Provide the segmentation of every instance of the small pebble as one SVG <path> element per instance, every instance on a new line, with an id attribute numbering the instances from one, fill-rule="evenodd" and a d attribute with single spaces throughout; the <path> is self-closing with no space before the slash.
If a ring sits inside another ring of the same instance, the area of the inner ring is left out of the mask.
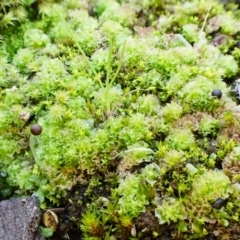
<path id="1" fill-rule="evenodd" d="M 216 89 L 212 91 L 212 96 L 217 97 L 219 100 L 222 96 L 222 91 L 218 89 Z"/>

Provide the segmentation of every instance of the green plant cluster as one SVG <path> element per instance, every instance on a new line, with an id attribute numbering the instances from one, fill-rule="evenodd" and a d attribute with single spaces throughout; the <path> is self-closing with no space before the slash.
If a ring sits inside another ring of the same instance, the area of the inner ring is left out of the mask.
<path id="1" fill-rule="evenodd" d="M 1 33 L 3 29 L 11 25 L 14 25 L 15 22 L 21 22 L 27 19 L 28 17 L 28 12 L 26 8 L 24 8 L 32 4 L 35 0 L 26 0 L 28 1 L 22 0 L 12 0 L 6 1 L 8 0 L 2 0 L 0 4 L 0 21 Z"/>
<path id="2" fill-rule="evenodd" d="M 39 198 L 42 208 L 59 204 L 75 186 L 88 186 L 87 194 L 89 202 L 79 224 L 86 239 L 123 239 L 121 233 L 133 238 L 144 239 L 143 229 L 134 230 L 134 224 L 148 208 L 161 224 L 174 224 L 174 234 L 183 239 L 197 239 L 208 234 L 207 224 L 230 227 L 232 221 L 237 221 L 240 212 L 239 197 L 239 137 L 240 131 L 239 108 L 225 80 L 233 78 L 239 73 L 239 54 L 236 42 L 240 31 L 239 20 L 240 12 L 234 3 L 225 7 L 216 0 L 169 1 L 137 0 L 64 0 L 60 1 L 0 1 L 0 26 L 2 38 L 0 49 L 0 194 L 5 197 L 35 194 Z M 31 135 L 29 124 L 38 122 L 44 131 L 38 136 Z M 211 94 L 214 89 L 220 89 L 223 93 L 221 99 Z M 103 184 L 110 187 L 110 194 L 105 196 Z M 220 198 L 225 204 L 219 207 L 213 207 Z M 92 191 L 97 187 L 99 193 Z"/>

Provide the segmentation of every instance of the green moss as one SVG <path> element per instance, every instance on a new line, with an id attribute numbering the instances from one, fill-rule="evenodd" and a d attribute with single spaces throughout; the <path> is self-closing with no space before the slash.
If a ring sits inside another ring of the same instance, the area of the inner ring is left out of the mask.
<path id="1" fill-rule="evenodd" d="M 208 234 L 212 222 L 218 222 L 220 229 L 238 218 L 231 213 L 232 209 L 239 209 L 239 196 L 237 182 L 240 178 L 238 167 L 238 137 L 240 133 L 238 107 L 225 80 L 233 78 L 238 74 L 240 54 L 236 45 L 239 31 L 238 12 L 234 4 L 226 6 L 220 4 L 217 0 L 171 1 L 101 0 L 85 1 L 70 0 L 50 1 L 2 1 L 0 5 L 0 29 L 1 33 L 0 62 L 0 157 L 0 182 L 1 194 L 5 196 L 15 195 L 34 194 L 40 199 L 43 208 L 59 204 L 76 185 L 86 185 L 87 191 L 84 198 L 88 203 L 80 225 L 86 239 L 109 239 L 113 237 L 117 239 L 131 238 L 131 231 L 134 238 L 143 239 L 149 237 L 137 223 L 154 212 L 160 224 L 171 224 L 172 234 L 182 239 L 198 239 Z M 43 131 L 29 147 L 29 125 L 32 120 L 42 126 Z M 213 207 L 218 198 L 228 200 L 228 204 L 219 209 Z M 212 96 L 213 89 L 220 89 L 223 93 L 220 99 Z M 161 235 L 160 227 L 155 227 L 154 236 Z M 213 170 L 222 164 L 223 171 Z M 134 225 L 138 230 L 134 234 Z M 110 190 L 105 192 L 106 185 Z"/>
<path id="2" fill-rule="evenodd" d="M 199 130 L 198 130 L 200 134 L 202 134 L 204 136 L 211 135 L 215 136 L 219 127 L 219 121 L 215 119 L 210 116 L 205 116 L 207 117 L 203 117 L 203 118 L 199 124 Z"/>
<path id="3" fill-rule="evenodd" d="M 221 171 L 208 171 L 195 180 L 192 186 L 192 190 L 193 189 L 191 193 L 192 201 L 196 202 L 208 203 L 209 201 L 213 201 L 219 199 L 217 198 L 222 198 L 224 199 L 228 197 L 231 191 L 229 178 Z"/>
<path id="4" fill-rule="evenodd" d="M 211 95 L 212 90 L 215 88 L 213 83 L 211 81 L 204 77 L 197 77 L 185 85 L 181 91 L 179 93 L 179 97 L 182 104 L 185 112 L 196 111 L 204 110 L 206 111 L 210 111 L 215 109 L 219 107 L 220 105 L 218 100 L 214 99 Z"/>
<path id="5" fill-rule="evenodd" d="M 162 114 L 164 118 L 167 122 L 171 122 L 177 120 L 181 117 L 182 113 L 182 106 L 175 102 L 173 102 L 166 104 L 166 105 L 162 110 Z"/>
<path id="6" fill-rule="evenodd" d="M 121 197 L 119 198 L 119 202 L 118 202 L 120 210 L 118 211 L 120 215 L 129 215 L 133 217 L 137 217 L 140 213 L 145 211 L 145 207 L 148 203 L 145 186 L 141 184 L 141 179 L 137 176 L 131 175 L 127 177 L 126 178 L 126 179 L 121 182 L 120 183 L 118 190 L 117 190 Z"/>
<path id="7" fill-rule="evenodd" d="M 169 136 L 166 139 L 166 143 L 169 148 L 177 150 L 189 150 L 190 148 L 191 147 L 195 145 L 195 141 L 194 136 L 188 129 L 172 129 L 170 132 Z"/>
<path id="8" fill-rule="evenodd" d="M 170 224 L 170 222 L 176 222 L 179 220 L 183 220 L 187 218 L 187 214 L 183 204 L 178 200 L 173 198 L 169 198 L 165 200 L 164 201 L 161 205 L 157 206 L 156 211 L 155 209 L 155 214 L 159 219 L 159 223 L 162 224 L 166 223 Z"/>

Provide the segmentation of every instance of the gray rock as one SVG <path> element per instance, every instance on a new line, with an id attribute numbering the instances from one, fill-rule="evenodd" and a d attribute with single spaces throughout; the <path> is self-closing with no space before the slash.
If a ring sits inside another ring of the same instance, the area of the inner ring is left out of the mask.
<path id="1" fill-rule="evenodd" d="M 41 233 L 38 229 L 40 221 L 41 214 L 39 206 L 39 200 L 35 197 L 25 197 L 27 198 L 22 198 L 6 200 L 0 202 L 0 240 L 44 240 Z"/>

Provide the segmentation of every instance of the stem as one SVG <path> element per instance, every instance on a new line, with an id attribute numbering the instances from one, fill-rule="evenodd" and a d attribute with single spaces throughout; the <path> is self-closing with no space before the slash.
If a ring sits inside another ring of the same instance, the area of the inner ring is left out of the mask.
<path id="1" fill-rule="evenodd" d="M 181 34 L 177 34 L 177 36 L 182 43 L 186 46 L 188 47 L 192 47 L 192 46 Z"/>
<path id="2" fill-rule="evenodd" d="M 111 110 L 111 106 L 109 96 L 109 85 L 107 85 L 105 89 L 105 98 L 107 102 L 107 116 L 109 114 Z"/>
<path id="3" fill-rule="evenodd" d="M 36 152 L 35 147 L 36 139 L 34 135 L 32 134 L 31 133 L 29 143 L 30 149 L 32 153 L 34 159 L 37 165 L 38 163 L 39 167 L 41 165 Z"/>
<path id="4" fill-rule="evenodd" d="M 48 209 L 44 209 L 43 212 L 50 211 L 51 211 L 57 214 L 61 214 L 61 213 L 65 212 L 65 208 L 52 208 Z"/>
<path id="5" fill-rule="evenodd" d="M 108 54 L 107 69 L 106 68 L 107 74 L 105 88 L 105 96 L 104 96 L 107 103 L 106 105 L 107 109 L 107 115 L 110 111 L 110 107 L 111 109 L 109 95 L 109 90 L 112 82 L 110 82 L 110 77 L 112 68 L 111 66 L 113 51 L 113 41 L 112 37 L 110 37 L 109 42 L 109 50 Z"/>
<path id="6" fill-rule="evenodd" d="M 203 32 L 204 28 L 206 24 L 206 22 L 208 18 L 210 11 L 212 7 L 212 5 L 210 5 L 207 13 L 205 18 L 200 32 Z"/>
<path id="7" fill-rule="evenodd" d="M 117 70 L 115 73 L 115 74 L 112 79 L 110 83 L 110 85 L 113 83 L 118 75 L 123 63 L 123 57 L 125 49 L 126 41 L 126 39 L 123 44 L 122 50 L 120 55 L 120 59 Z"/>
<path id="8" fill-rule="evenodd" d="M 84 51 L 75 38 L 76 37 L 72 35 L 74 42 L 80 52 L 85 59 L 89 66 L 93 72 L 98 81 L 100 86 L 103 87 L 103 83 L 102 82 L 98 77 L 97 73 L 93 67 L 89 59 L 86 55 Z"/>
<path id="9" fill-rule="evenodd" d="M 108 57 L 107 68 L 107 72 L 106 85 L 108 88 L 109 84 L 111 85 L 109 81 L 110 81 L 111 69 L 111 64 L 113 52 L 113 41 L 112 37 L 110 37 L 109 44 L 109 50 Z"/>
<path id="10" fill-rule="evenodd" d="M 73 32 L 70 27 L 69 28 L 67 21 L 62 17 L 64 16 L 60 16 L 61 19 L 64 23 L 66 27 L 66 29 L 69 29 L 67 30 L 71 32 L 70 33 L 75 44 L 82 55 L 85 59 L 87 63 L 97 79 L 97 82 L 98 80 L 100 86 L 103 87 L 103 84 L 101 80 L 100 80 L 96 71 L 93 67 L 89 59 L 86 55 L 84 51 L 80 45 L 79 44 Z"/>
<path id="11" fill-rule="evenodd" d="M 112 38 L 110 39 L 109 54 L 108 58 L 107 75 L 106 86 L 105 99 L 107 99 L 107 116 L 110 113 L 111 109 L 110 102 L 108 98 L 109 98 L 109 87 L 113 84 L 115 80 L 118 75 L 123 63 L 123 56 L 125 48 L 126 42 L 126 40 L 124 41 L 121 53 L 120 54 L 120 58 L 119 62 L 118 67 L 114 75 L 111 80 L 112 81 L 108 81 L 110 80 L 111 68 L 111 63 L 112 57 L 111 59 L 112 53 L 113 44 L 113 40 Z"/>

